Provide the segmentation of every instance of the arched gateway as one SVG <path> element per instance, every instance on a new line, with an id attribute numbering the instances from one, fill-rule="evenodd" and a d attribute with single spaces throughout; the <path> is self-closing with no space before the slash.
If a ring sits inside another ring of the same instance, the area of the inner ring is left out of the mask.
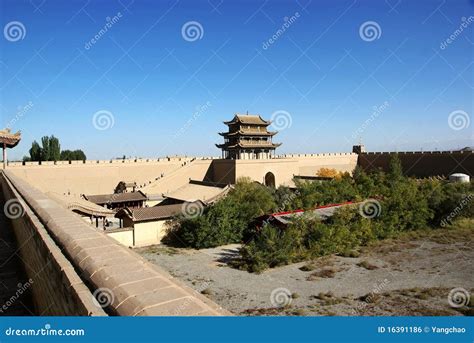
<path id="1" fill-rule="evenodd" d="M 267 172 L 265 176 L 265 180 L 264 181 L 266 186 L 271 187 L 275 187 L 276 183 L 275 180 L 275 175 L 271 172 Z"/>

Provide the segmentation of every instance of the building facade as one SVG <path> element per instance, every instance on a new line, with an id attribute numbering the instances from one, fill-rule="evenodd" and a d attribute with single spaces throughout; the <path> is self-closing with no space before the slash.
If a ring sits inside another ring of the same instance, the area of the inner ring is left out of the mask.
<path id="1" fill-rule="evenodd" d="M 244 159 L 248 160 L 255 159 L 268 159 L 273 157 L 276 149 L 282 143 L 273 143 L 272 139 L 277 132 L 268 131 L 268 126 L 272 123 L 263 119 L 258 115 L 242 115 L 236 114 L 231 121 L 224 122 L 228 127 L 228 132 L 223 132 L 218 134 L 224 137 L 224 144 L 216 144 L 216 146 L 222 150 L 222 158 L 227 159 Z"/>

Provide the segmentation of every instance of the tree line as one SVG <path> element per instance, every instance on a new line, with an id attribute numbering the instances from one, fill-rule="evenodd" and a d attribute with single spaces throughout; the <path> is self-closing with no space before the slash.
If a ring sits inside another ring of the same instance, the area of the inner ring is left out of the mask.
<path id="1" fill-rule="evenodd" d="M 41 138 L 41 146 L 37 141 L 33 141 L 32 145 L 29 151 L 30 156 L 26 156 L 22 159 L 25 161 L 63 161 L 82 160 L 86 160 L 87 158 L 84 152 L 80 149 L 74 150 L 61 150 L 61 146 L 58 138 L 53 135 L 49 136 L 45 136 Z"/>

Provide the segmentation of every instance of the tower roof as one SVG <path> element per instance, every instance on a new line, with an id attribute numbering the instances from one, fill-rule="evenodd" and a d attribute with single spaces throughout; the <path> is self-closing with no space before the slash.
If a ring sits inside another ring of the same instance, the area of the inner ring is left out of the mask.
<path id="1" fill-rule="evenodd" d="M 271 121 L 266 121 L 259 115 L 239 114 L 235 114 L 234 118 L 230 121 L 227 121 L 223 123 L 227 125 L 231 124 L 238 123 L 253 125 L 263 125 L 267 126 L 271 124 Z"/>

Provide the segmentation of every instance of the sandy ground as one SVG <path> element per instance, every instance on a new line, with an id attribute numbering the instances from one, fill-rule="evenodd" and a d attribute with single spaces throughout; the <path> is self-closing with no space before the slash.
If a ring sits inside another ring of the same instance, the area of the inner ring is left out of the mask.
<path id="1" fill-rule="evenodd" d="M 464 299 L 474 293 L 474 234 L 472 229 L 454 231 L 440 231 L 418 234 L 394 240 L 387 240 L 361 250 L 360 256 L 353 258 L 332 255 L 314 260 L 271 269 L 259 274 L 254 274 L 228 267 L 226 263 L 237 256 L 238 245 L 223 246 L 218 248 L 201 250 L 179 249 L 159 245 L 135 250 L 150 261 L 166 269 L 173 275 L 237 315 L 460 315 L 473 313 L 472 300 L 468 306 L 453 307 L 448 303 L 449 293 L 459 287 L 461 293 L 453 291 L 451 298 L 456 294 L 461 296 L 461 303 L 467 303 Z"/>

